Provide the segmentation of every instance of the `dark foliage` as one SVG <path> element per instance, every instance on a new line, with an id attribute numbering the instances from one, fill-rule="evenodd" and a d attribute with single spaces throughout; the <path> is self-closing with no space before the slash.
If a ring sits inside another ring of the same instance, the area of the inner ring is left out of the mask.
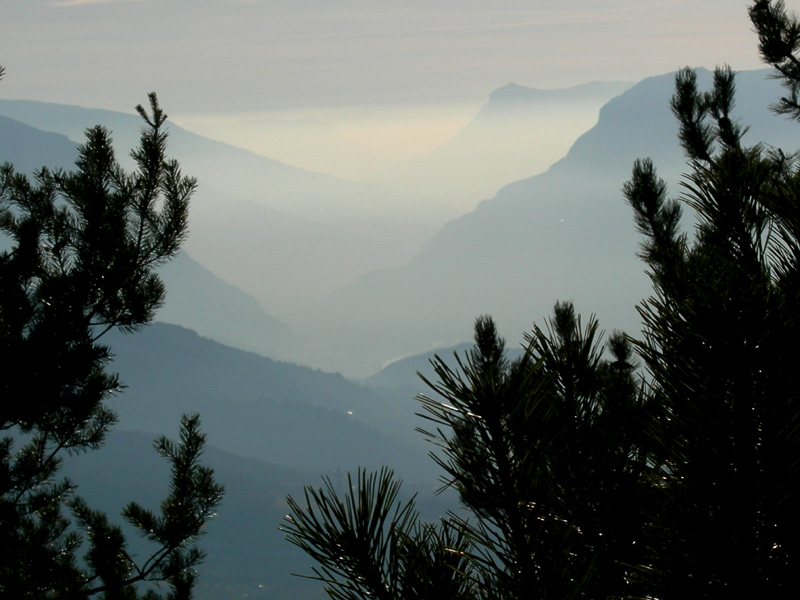
<path id="1" fill-rule="evenodd" d="M 800 181 L 796 160 L 759 146 L 746 147 L 741 143 L 742 130 L 731 122 L 734 75 L 727 69 L 718 69 L 711 92 L 697 93 L 692 70 L 678 74 L 675 108 L 691 170 L 684 178 L 681 201 L 691 208 L 698 224 L 693 242 L 676 229 L 676 202 L 669 202 L 649 163 L 638 162 L 625 192 L 645 239 L 642 250 L 656 294 L 640 306 L 645 331 L 636 346 L 651 375 L 652 416 L 647 422 L 654 465 L 659 469 L 661 501 L 652 521 L 657 534 L 652 558 L 659 597 L 721 597 L 734 588 L 749 596 L 787 597 L 800 559 L 797 548 L 800 520 L 793 509 L 800 486 L 797 458 L 800 446 L 797 362 L 800 358 L 796 345 L 800 243 L 795 200 Z"/>
<path id="2" fill-rule="evenodd" d="M 80 598 L 101 592 L 106 598 L 136 598 L 136 581 L 169 581 L 173 597 L 188 597 L 194 577 L 192 568 L 203 555 L 190 546 L 219 501 L 221 493 L 209 470 L 197 464 L 204 440 L 195 417 L 184 419 L 179 447 L 161 439 L 156 447 L 173 465 L 173 487 L 158 518 L 132 503 L 123 515 L 160 548 L 139 567 L 128 554 L 120 528 L 109 523 L 105 515 L 89 508 L 75 493 L 75 485 L 58 475 L 64 457 L 99 448 L 115 418 L 104 402 L 121 388 L 116 376 L 107 371 L 111 351 L 98 340 L 113 327 L 132 332 L 150 321 L 164 297 L 164 286 L 153 270 L 176 253 L 186 234 L 188 203 L 197 182 L 183 175 L 177 162 L 166 159 L 165 115 L 151 93 L 149 111 L 136 107 L 144 122 L 139 147 L 131 153 L 137 170 L 126 174 L 115 159 L 109 132 L 100 127 L 89 129 L 73 172 L 40 170 L 31 179 L 15 172 L 9 163 L 0 167 L 0 230 L 9 249 L 0 253 L 0 384 L 0 429 L 6 434 L 0 442 L 0 596 L 18 598 Z M 78 527 L 65 515 L 65 506 L 74 514 Z"/>
<path id="3" fill-rule="evenodd" d="M 607 344 L 613 360 L 604 360 L 595 320 L 583 328 L 571 304 L 558 304 L 546 332 L 537 328 L 529 337 L 524 358 L 509 364 L 504 343 L 489 317 L 477 319 L 474 350 L 458 358 L 455 371 L 439 358 L 433 364 L 439 382 L 428 382 L 439 398 L 419 397 L 431 428 L 422 431 L 441 451 L 432 455 L 446 473 L 445 485 L 455 487 L 471 516 L 451 514 L 437 526 L 418 524 L 412 502 L 388 512 L 397 495 L 397 485 L 386 471 L 377 476 L 384 488 L 376 488 L 373 477 L 361 474 L 341 498 L 328 482 L 325 490 L 308 489 L 303 505 L 290 498 L 289 525 L 283 526 L 288 537 L 322 565 L 315 576 L 329 584 L 331 597 L 352 599 L 369 597 L 398 598 L 413 597 L 395 571 L 418 574 L 423 568 L 431 585 L 441 588 L 442 598 L 588 597 L 627 594 L 634 588 L 627 564 L 637 564 L 642 523 L 641 510 L 647 488 L 640 485 L 646 465 L 629 426 L 643 406 L 634 378 L 629 342 L 617 334 Z M 426 549 L 412 554 L 413 564 L 398 550 L 411 544 Z M 357 528 L 349 515 L 361 515 L 374 529 Z M 446 561 L 419 561 L 431 556 L 451 557 Z M 355 587 L 352 582 L 376 582 L 368 587 Z M 402 540 L 402 544 L 375 542 L 386 539 Z M 385 571 L 370 577 L 380 564 Z M 338 588 L 348 588 L 348 595 L 339 595 Z"/>
<path id="4" fill-rule="evenodd" d="M 290 516 L 283 528 L 288 540 L 305 550 L 320 565 L 311 577 L 325 583 L 328 594 L 336 600 L 354 600 L 367 597 L 380 599 L 473 598 L 475 593 L 469 573 L 473 570 L 464 552 L 471 546 L 462 532 L 445 521 L 437 525 L 420 522 L 413 499 L 403 503 L 398 499 L 399 485 L 388 468 L 376 473 L 358 472 L 355 483 L 350 475 L 347 479 L 347 488 L 342 499 L 329 479 L 325 479 L 323 489 L 306 488 L 304 502 L 298 502 L 289 497 Z"/>

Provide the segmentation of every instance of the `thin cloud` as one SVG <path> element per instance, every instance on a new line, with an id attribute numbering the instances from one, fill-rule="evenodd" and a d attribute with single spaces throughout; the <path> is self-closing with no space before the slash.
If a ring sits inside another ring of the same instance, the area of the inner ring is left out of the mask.
<path id="1" fill-rule="evenodd" d="M 61 7 L 69 7 L 99 4 L 106 4 L 128 2 L 138 2 L 143 0 L 64 0 L 66 1 L 52 3 L 52 6 Z"/>

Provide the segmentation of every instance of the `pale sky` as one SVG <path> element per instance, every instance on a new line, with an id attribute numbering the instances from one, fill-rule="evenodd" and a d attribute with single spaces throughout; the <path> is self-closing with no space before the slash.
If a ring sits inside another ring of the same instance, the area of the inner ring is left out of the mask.
<path id="1" fill-rule="evenodd" d="M 295 109 L 299 107 L 482 102 L 493 89 L 511 82 L 538 88 L 559 88 L 594 80 L 637 80 L 690 65 L 711 67 L 727 62 L 737 69 L 759 68 L 756 40 L 746 16 L 747 1 L 738 0 L 410 0 L 395 2 L 382 0 L 4 0 L 0 28 L 0 61 L 8 72 L 0 88 L 1 97 L 34 99 L 129 111 L 154 89 L 171 112 L 227 112 Z"/>

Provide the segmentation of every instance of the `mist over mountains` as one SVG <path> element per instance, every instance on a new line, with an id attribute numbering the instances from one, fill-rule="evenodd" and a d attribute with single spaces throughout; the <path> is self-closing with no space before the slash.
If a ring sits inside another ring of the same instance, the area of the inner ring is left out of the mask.
<path id="1" fill-rule="evenodd" d="M 564 89 L 535 89 L 511 83 L 493 91 L 473 119 L 446 143 L 435 150 L 432 155 L 408 160 L 376 176 L 375 180 L 389 186 L 400 186 L 423 197 L 431 197 L 445 203 L 471 210 L 478 202 L 492 196 L 506 184 L 545 171 L 555 159 L 563 156 L 578 137 L 596 123 L 599 109 L 608 101 L 632 86 L 627 82 L 591 82 Z"/>
<path id="2" fill-rule="evenodd" d="M 188 253 L 228 282 L 255 296 L 266 310 L 286 320 L 301 320 L 322 298 L 359 275 L 387 265 L 403 263 L 423 245 L 446 215 L 431 202 L 425 201 L 425 211 L 415 209 L 416 198 L 369 184 L 351 182 L 297 168 L 197 135 L 170 124 L 169 155 L 178 159 L 184 172 L 198 177 L 200 185 L 190 216 L 190 236 L 184 247 Z M 28 101 L 0 100 L 0 114 L 39 130 L 65 135 L 76 144 L 82 141 L 85 128 L 99 124 L 111 129 L 119 161 L 126 167 L 132 166 L 126 150 L 137 145 L 141 122 L 138 116 L 108 111 Z M 74 147 L 61 146 L 64 156 L 47 164 L 68 165 L 74 161 Z M 13 162 L 14 152 L 7 155 Z"/>
<path id="3" fill-rule="evenodd" d="M 156 498 L 163 489 L 155 461 L 144 457 L 151 437 L 175 434 L 181 413 L 200 412 L 211 446 L 207 458 L 230 491 L 208 538 L 209 561 L 203 571 L 203 597 L 218 598 L 247 593 L 252 597 L 322 597 L 317 585 L 296 589 L 286 575 L 299 559 L 275 531 L 284 509 L 283 497 L 327 472 L 337 478 L 359 466 L 393 465 L 436 515 L 434 464 L 425 456 L 430 448 L 413 430 L 418 421 L 413 395 L 427 390 L 414 372 L 432 375 L 428 361 L 435 349 L 444 357 L 467 350 L 475 316 L 491 313 L 513 349 L 534 321 L 541 324 L 556 300 L 572 300 L 583 315 L 597 314 L 604 330 L 621 328 L 635 334 L 639 326 L 635 305 L 651 288 L 636 254 L 639 239 L 620 191 L 636 158 L 651 157 L 675 196 L 685 164 L 669 105 L 674 75 L 669 73 L 637 83 L 573 89 L 566 97 L 508 85 L 496 92 L 470 125 L 426 162 L 404 166 L 412 178 L 484 152 L 486 167 L 536 149 L 536 135 L 481 148 L 476 139 L 504 139 L 515 120 L 545 105 L 578 102 L 581 93 L 610 96 L 595 123 L 545 172 L 512 182 L 489 195 L 474 210 L 449 220 L 434 194 L 425 201 L 420 190 L 397 192 L 389 187 L 350 182 L 306 171 L 171 127 L 170 148 L 186 172 L 200 177 L 186 250 L 162 270 L 169 296 L 157 323 L 133 335 L 111 334 L 106 338 L 115 355 L 113 366 L 129 389 L 111 403 L 121 417 L 107 448 L 74 465 L 85 492 L 110 505 L 139 491 Z M 120 157 L 135 144 L 140 121 L 132 115 L 40 103 L 0 100 L 0 152 L 23 173 L 42 165 L 69 168 L 85 127 L 101 122 L 112 130 Z M 789 153 L 796 148 L 796 130 L 767 109 L 781 91 L 765 70 L 739 74 L 737 114 L 750 129 L 745 140 L 762 140 Z M 482 178 L 476 167 L 461 174 L 465 182 Z M 710 85 L 710 72 L 699 71 L 700 86 Z M 497 113 L 498 128 L 486 133 Z"/>
<path id="4" fill-rule="evenodd" d="M 359 378 L 368 377 L 390 360 L 467 340 L 476 315 L 490 313 L 513 344 L 533 323 L 547 316 L 556 300 L 573 300 L 579 312 L 598 314 L 603 328 L 638 331 L 635 303 L 649 292 L 648 281 L 635 254 L 639 241 L 620 191 L 636 158 L 651 156 L 674 194 L 685 162 L 676 138 L 677 127 L 669 108 L 674 75 L 668 73 L 635 84 L 594 84 L 558 91 L 542 91 L 510 85 L 495 91 L 475 119 L 427 162 L 410 171 L 409 180 L 425 180 L 418 174 L 464 157 L 480 158 L 482 140 L 486 169 L 461 168 L 461 179 L 468 181 L 493 170 L 495 164 L 534 150 L 540 142 L 530 125 L 557 106 L 584 107 L 619 92 L 600 109 L 596 124 L 577 139 L 563 158 L 545 172 L 508 184 L 473 210 L 435 229 L 444 209 L 433 199 L 312 173 L 171 126 L 170 148 L 186 172 L 200 175 L 200 187 L 192 208 L 187 254 L 217 278 L 256 299 L 209 320 L 209 308 L 188 309 L 210 295 L 189 293 L 184 301 L 169 300 L 163 317 L 232 345 Z M 62 136 L 48 146 L 53 165 L 69 162 L 51 153 L 71 149 L 85 127 L 99 121 L 113 130 L 118 149 L 132 146 L 138 134 L 138 119 L 132 115 L 31 102 L 1 100 L 0 114 Z M 792 149 L 791 128 L 767 109 L 781 89 L 765 70 L 740 73 L 737 111 L 751 128 L 749 138 Z M 517 118 L 527 136 L 509 134 Z M 710 72 L 700 70 L 700 86 L 710 85 Z M 184 285 L 186 278 L 174 267 L 169 275 Z"/>
<path id="5" fill-rule="evenodd" d="M 178 323 L 194 331 L 201 331 L 204 335 L 227 345 L 258 353 L 277 359 L 282 359 L 293 354 L 297 349 L 300 339 L 286 324 L 269 315 L 254 297 L 221 279 L 182 250 L 173 260 L 161 267 L 160 274 L 168 289 L 168 295 L 164 306 L 159 310 L 157 318 L 168 323 Z"/>
<path id="6" fill-rule="evenodd" d="M 358 466 L 377 467 L 392 463 L 405 479 L 433 481 L 435 476 L 423 445 L 410 442 L 418 440 L 411 425 L 400 432 L 395 431 L 399 422 L 411 424 L 417 408 L 412 396 L 400 402 L 385 402 L 367 389 L 334 374 L 271 359 L 225 346 L 178 326 L 156 323 L 133 335 L 117 333 L 106 339 L 115 353 L 114 366 L 128 390 L 111 404 L 125 428 L 155 434 L 177 429 L 181 414 L 192 412 L 201 413 L 212 443 L 238 455 L 264 460 L 283 467 L 314 473 L 353 469 Z"/>
<path id="7" fill-rule="evenodd" d="M 16 120 L 6 117 L 0 117 L 0 130 L 4 133 L 0 139 L 0 151 L 3 157 L 13 158 L 14 167 L 19 172 L 29 174 L 45 165 L 52 169 L 59 168 L 69 168 L 73 166 L 76 148 L 76 144 L 65 135 L 55 134 L 28 126 Z"/>
<path id="8" fill-rule="evenodd" d="M 413 428 L 421 423 L 413 396 L 426 388 L 409 367 L 427 362 L 427 356 L 396 367 L 406 375 L 378 377 L 362 387 L 339 376 L 229 348 L 178 326 L 156 323 L 135 334 L 111 333 L 106 340 L 114 350 L 114 367 L 127 389 L 109 403 L 120 419 L 102 450 L 67 461 L 67 474 L 80 484 L 79 490 L 94 506 L 115 515 L 132 498 L 156 509 L 168 483 L 167 466 L 152 449 L 152 440 L 162 435 L 175 438 L 181 414 L 199 412 L 209 446 L 203 458 L 226 488 L 223 506 L 201 542 L 208 554 L 197 595 L 201 599 L 241 597 L 262 598 L 325 598 L 320 586 L 291 575 L 308 572 L 306 556 L 286 542 L 278 528 L 284 517 L 286 494 L 300 495 L 304 485 L 320 485 L 323 473 L 338 486 L 343 485 L 347 472 L 389 464 L 405 482 L 405 496 L 415 493 L 427 519 L 435 519 L 453 498 L 435 495 L 438 473 L 427 454 L 432 448 Z"/>
<path id="9" fill-rule="evenodd" d="M 491 313 L 510 342 L 516 343 L 535 321 L 541 324 L 557 300 L 572 300 L 581 314 L 596 313 L 604 330 L 622 329 L 636 335 L 640 324 L 634 305 L 649 293 L 649 282 L 636 255 L 639 239 L 621 191 L 636 158 L 652 157 L 673 196 L 680 194 L 679 177 L 686 164 L 677 139 L 677 126 L 668 106 L 675 76 L 669 74 L 644 80 L 604 105 L 596 125 L 577 140 L 565 157 L 542 174 L 510 184 L 473 211 L 444 225 L 422 250 L 404 266 L 370 273 L 330 296 L 316 329 L 337 342 L 337 356 L 352 356 L 361 362 L 347 367 L 366 374 L 380 367 L 379 358 L 397 357 L 466 340 L 475 315 Z M 780 86 L 763 71 L 741 73 L 738 79 L 737 113 L 750 130 L 745 140 L 759 140 L 792 151 L 796 136 L 784 118 L 773 116 L 768 107 L 781 92 Z M 710 86 L 711 72 L 699 72 L 699 86 Z M 331 356 L 332 368 L 343 368 L 344 363 Z"/>
<path id="10" fill-rule="evenodd" d="M 193 328 L 222 342 L 274 356 L 347 372 L 343 362 L 327 360 L 329 341 L 318 336 L 328 297 L 367 273 L 407 263 L 454 210 L 442 208 L 434 192 L 411 194 L 369 184 L 353 183 L 300 169 L 194 134 L 174 125 L 170 126 L 170 153 L 178 158 L 185 172 L 199 176 L 200 186 L 192 205 L 189 239 L 186 244 L 185 270 L 170 265 L 164 275 L 175 280 L 183 299 L 169 298 L 160 318 Z M 536 132 L 544 120 L 553 120 L 553 106 L 580 113 L 599 106 L 602 99 L 624 88 L 627 84 L 590 84 L 567 90 L 535 90 L 511 85 L 496 91 L 471 123 L 432 159 L 427 172 L 436 172 L 448 160 L 452 171 L 447 178 L 451 186 L 463 178 L 458 173 L 480 174 L 469 161 L 484 161 L 486 174 L 509 155 L 524 158 L 540 145 Z M 26 101 L 0 100 L 0 113 L 37 129 L 38 135 L 53 131 L 63 137 L 40 146 L 52 149 L 45 164 L 68 166 L 86 127 L 101 123 L 112 131 L 120 161 L 130 164 L 123 149 L 135 146 L 140 126 L 139 117 L 109 111 Z M 192 258 L 216 277 L 254 297 L 261 308 L 227 310 L 225 316 L 209 320 L 209 305 L 221 305 L 207 293 L 195 293 L 206 286 L 198 281 L 188 293 L 188 272 L 198 273 L 189 263 Z M 422 181 L 418 172 L 412 170 L 396 187 L 412 188 L 402 182 Z M 525 145 L 522 132 L 530 132 L 526 152 L 520 151 Z M 497 172 L 484 180 L 499 183 Z M 368 372 L 352 371 L 351 375 L 366 376 Z M 513 141 L 505 153 L 498 148 Z M 5 139 L 26 138 L 18 133 Z M 57 148 L 61 157 L 52 157 Z M 276 328 L 276 319 L 285 324 Z M 383 355 L 382 362 L 394 356 Z"/>

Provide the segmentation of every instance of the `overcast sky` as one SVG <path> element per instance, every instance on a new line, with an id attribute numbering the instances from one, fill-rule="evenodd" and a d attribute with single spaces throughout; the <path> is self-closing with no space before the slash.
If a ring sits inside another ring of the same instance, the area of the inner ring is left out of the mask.
<path id="1" fill-rule="evenodd" d="M 636 80 L 689 65 L 711 67 L 725 61 L 737 69 L 758 68 L 756 40 L 746 16 L 747 1 L 728 0 L 378 0 L 4 0 L 0 28 L 0 62 L 8 71 L 0 90 L 1 97 L 35 99 L 130 111 L 151 90 L 156 90 L 165 106 L 180 112 L 226 112 L 369 104 L 429 104 L 485 100 L 491 90 L 510 82 L 541 88 L 564 87 L 592 80 Z"/>

